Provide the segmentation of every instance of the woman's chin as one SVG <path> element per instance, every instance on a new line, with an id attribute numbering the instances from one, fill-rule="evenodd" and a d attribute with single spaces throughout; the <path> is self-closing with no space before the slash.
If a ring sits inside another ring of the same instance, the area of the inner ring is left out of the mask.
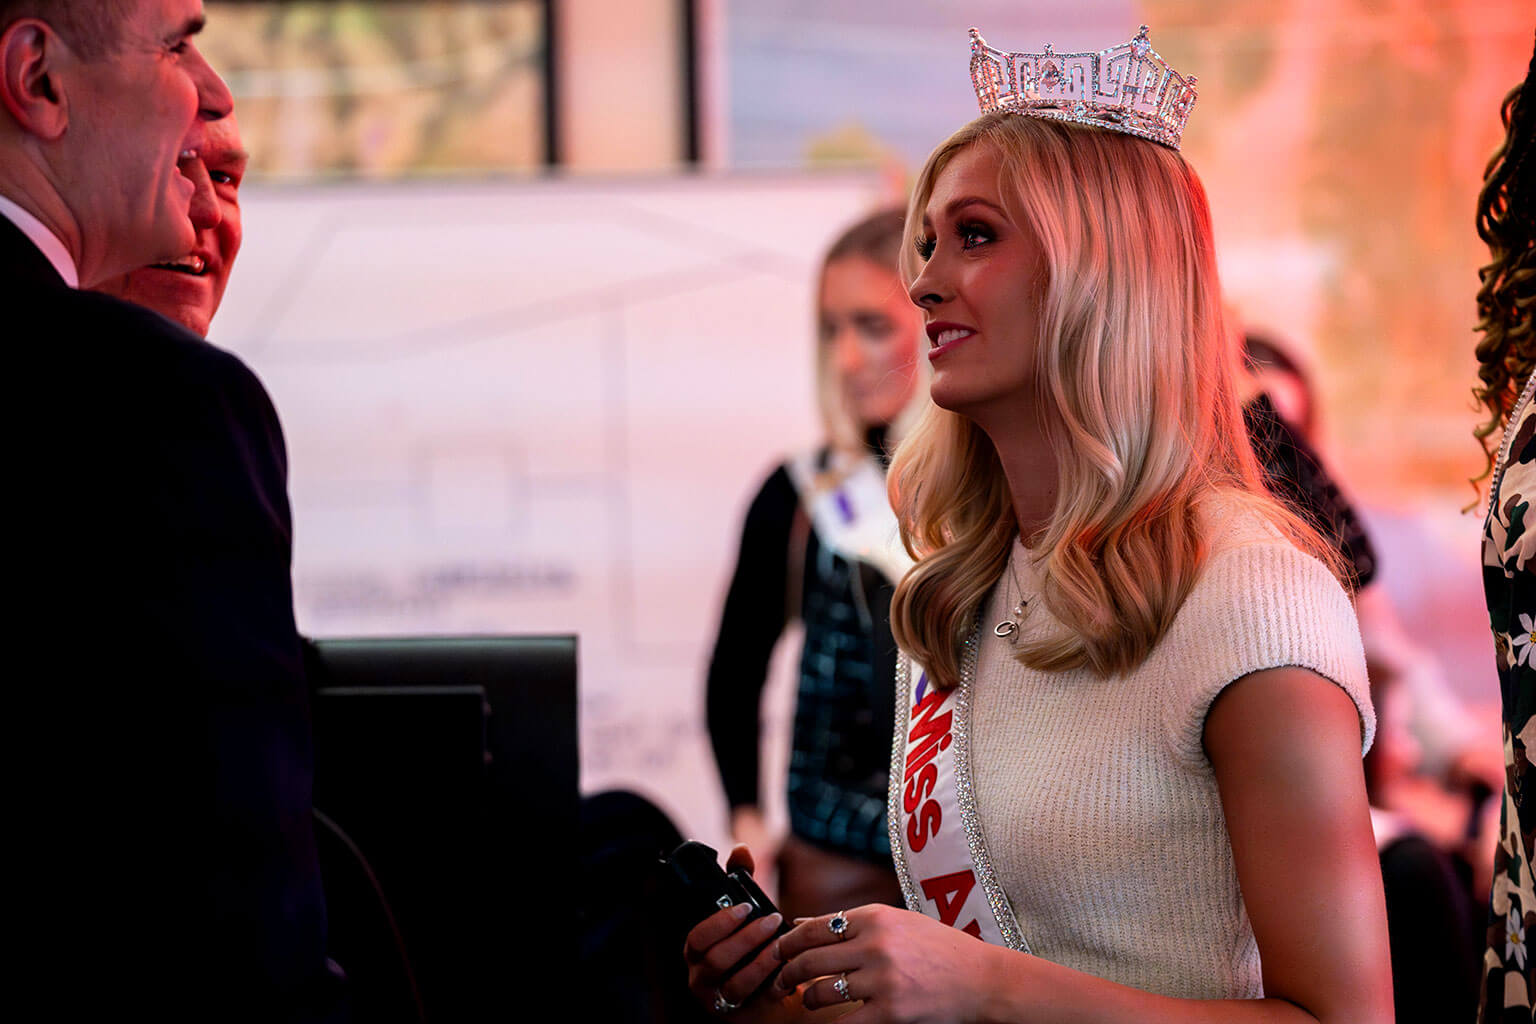
<path id="1" fill-rule="evenodd" d="M 936 376 L 930 387 L 930 396 L 935 405 L 948 411 L 964 415 L 984 397 L 976 394 L 976 388 L 969 388 L 957 381 L 943 382 Z"/>

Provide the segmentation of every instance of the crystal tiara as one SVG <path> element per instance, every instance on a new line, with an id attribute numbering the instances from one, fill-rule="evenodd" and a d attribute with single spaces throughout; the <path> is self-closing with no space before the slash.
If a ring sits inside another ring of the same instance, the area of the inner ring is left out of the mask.
<path id="1" fill-rule="evenodd" d="M 1196 78 L 1179 76 L 1151 46 L 1147 38 L 1148 26 L 1142 25 L 1137 36 L 1128 42 L 1097 52 L 1056 54 L 1048 43 L 1043 53 L 1007 52 L 989 46 L 976 28 L 971 28 L 971 76 L 982 114 L 1002 110 L 1035 117 L 1068 121 L 1139 136 L 1178 150 L 1184 127 L 1196 99 Z"/>

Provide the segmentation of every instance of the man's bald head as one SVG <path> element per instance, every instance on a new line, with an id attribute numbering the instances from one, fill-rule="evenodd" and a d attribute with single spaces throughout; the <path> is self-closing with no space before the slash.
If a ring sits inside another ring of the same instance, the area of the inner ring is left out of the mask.
<path id="1" fill-rule="evenodd" d="M 21 18 L 34 18 L 47 22 L 83 59 L 92 60 L 111 55 L 121 43 L 123 19 L 137 0 L 0 0 L 0 29 Z"/>

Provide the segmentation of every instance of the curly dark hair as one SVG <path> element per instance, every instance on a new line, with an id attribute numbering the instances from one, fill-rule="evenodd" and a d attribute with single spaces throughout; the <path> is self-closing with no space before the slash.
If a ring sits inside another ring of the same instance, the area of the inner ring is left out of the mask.
<path id="1" fill-rule="evenodd" d="M 1490 249 L 1490 262 L 1479 270 L 1481 285 L 1476 297 L 1480 338 L 1476 347 L 1480 385 L 1472 390 L 1477 402 L 1488 410 L 1488 419 L 1476 427 L 1473 434 L 1483 447 L 1486 466 L 1472 482 L 1474 486 L 1491 475 L 1495 457 L 1489 438 L 1505 424 L 1517 399 L 1519 387 L 1536 368 L 1536 181 L 1536 157 L 1531 153 L 1536 132 L 1536 51 L 1535 47 L 1525 80 L 1508 93 L 1500 110 L 1507 135 L 1487 166 L 1476 212 L 1477 230 Z"/>

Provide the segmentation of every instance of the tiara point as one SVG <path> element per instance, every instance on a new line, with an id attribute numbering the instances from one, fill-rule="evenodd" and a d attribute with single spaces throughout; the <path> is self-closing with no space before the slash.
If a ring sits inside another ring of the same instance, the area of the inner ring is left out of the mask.
<path id="1" fill-rule="evenodd" d="M 1190 112 L 1197 97 L 1195 76 L 1181 76 L 1149 45 L 1147 25 L 1141 25 L 1138 34 L 1128 42 L 1097 51 L 1057 54 L 1049 43 L 1041 53 L 1002 51 L 987 44 L 978 29 L 971 28 L 971 74 L 981 112 L 1003 111 L 1043 119 L 1062 120 L 1138 136 L 1177 150 Z"/>

